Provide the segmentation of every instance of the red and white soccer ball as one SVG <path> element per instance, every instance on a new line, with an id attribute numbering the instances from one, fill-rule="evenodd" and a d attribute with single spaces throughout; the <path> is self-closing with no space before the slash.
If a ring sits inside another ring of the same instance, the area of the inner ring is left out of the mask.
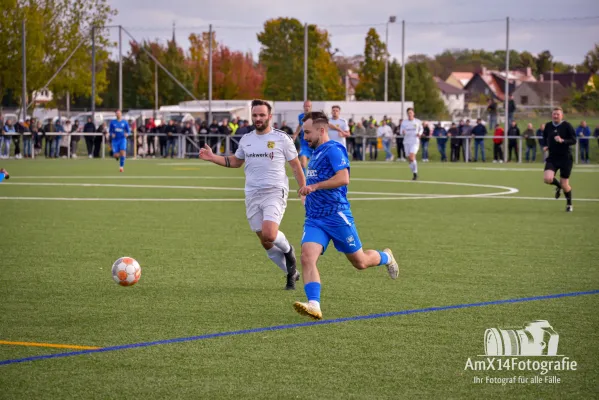
<path id="1" fill-rule="evenodd" d="M 141 268 L 138 262 L 134 259 L 130 257 L 122 257 L 115 261 L 112 267 L 112 275 L 115 282 L 122 286 L 131 286 L 136 284 L 139 280 L 141 276 Z"/>

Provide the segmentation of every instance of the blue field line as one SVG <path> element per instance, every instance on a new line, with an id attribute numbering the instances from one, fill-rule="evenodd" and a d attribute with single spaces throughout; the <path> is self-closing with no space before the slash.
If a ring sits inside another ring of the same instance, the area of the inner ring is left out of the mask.
<path id="1" fill-rule="evenodd" d="M 334 324 L 353 321 L 357 321 L 391 317 L 397 316 L 440 311 L 515 303 L 571 297 L 599 294 L 599 290 L 593 290 L 589 291 L 575 292 L 538 296 L 481 302 L 452 305 L 399 311 L 340 318 L 328 320 L 324 320 L 266 327 L 223 332 L 187 337 L 178 338 L 105 347 L 102 348 L 34 356 L 30 357 L 4 360 L 0 361 L 0 365 L 7 365 L 48 359 L 69 357 L 87 354 L 108 352 L 128 349 L 194 341 L 223 337 L 271 331 L 276 331 L 296 328 L 313 326 Z"/>

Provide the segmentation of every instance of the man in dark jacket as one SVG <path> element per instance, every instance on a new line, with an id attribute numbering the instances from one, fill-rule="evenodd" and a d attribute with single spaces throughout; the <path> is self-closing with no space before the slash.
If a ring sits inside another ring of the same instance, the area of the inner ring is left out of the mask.
<path id="1" fill-rule="evenodd" d="M 88 154 L 88 158 L 92 158 L 93 157 L 94 143 L 95 139 L 94 136 L 90 135 L 86 135 L 85 138 L 86 145 Z M 87 123 L 84 125 L 83 130 L 84 133 L 95 133 L 96 129 L 95 125 L 92 121 L 92 117 L 88 117 L 87 119 Z"/>
<path id="2" fill-rule="evenodd" d="M 508 162 L 512 162 L 512 150 L 514 154 L 515 160 L 517 162 L 519 157 L 518 144 L 518 139 L 514 137 L 520 137 L 520 131 L 517 125 L 517 121 L 512 121 L 509 129 L 508 130 Z"/>
<path id="3" fill-rule="evenodd" d="M 474 162 L 478 162 L 478 153 L 480 147 L 481 153 L 482 162 L 486 162 L 485 152 L 484 137 L 487 133 L 487 129 L 482 123 L 481 118 L 477 119 L 477 123 L 474 127 L 471 132 L 472 136 L 474 139 L 474 148 L 475 146 L 474 155 Z"/>

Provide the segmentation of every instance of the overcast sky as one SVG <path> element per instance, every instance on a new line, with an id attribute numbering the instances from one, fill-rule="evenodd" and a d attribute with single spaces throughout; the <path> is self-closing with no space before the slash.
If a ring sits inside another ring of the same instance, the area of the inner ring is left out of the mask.
<path id="1" fill-rule="evenodd" d="M 112 24 L 123 25 L 137 39 L 159 39 L 164 41 L 172 36 L 172 23 L 176 22 L 176 39 L 187 50 L 189 33 L 207 31 L 208 24 L 214 24 L 217 41 L 235 50 L 252 51 L 256 59 L 260 46 L 256 36 L 266 20 L 278 17 L 294 17 L 303 22 L 314 23 L 330 32 L 333 48 L 338 48 L 343 55 L 363 54 L 365 34 L 370 26 L 375 26 L 384 41 L 385 23 L 391 15 L 397 16 L 397 23 L 389 25 L 389 49 L 392 56 L 401 59 L 401 20 L 406 20 L 406 56 L 418 53 L 434 55 L 448 48 L 472 48 L 489 50 L 506 49 L 506 15 L 515 20 L 510 22 L 510 49 L 528 50 L 534 53 L 549 49 L 556 60 L 572 64 L 580 63 L 585 55 L 599 40 L 599 18 L 568 21 L 530 21 L 541 19 L 599 16 L 599 0 L 512 0 L 491 1 L 453 0 L 420 0 L 410 1 L 388 0 L 277 0 L 107 0 L 119 13 L 113 20 Z M 492 22 L 455 24 L 457 21 L 499 20 Z M 111 35 L 116 42 L 118 35 L 116 28 Z"/>

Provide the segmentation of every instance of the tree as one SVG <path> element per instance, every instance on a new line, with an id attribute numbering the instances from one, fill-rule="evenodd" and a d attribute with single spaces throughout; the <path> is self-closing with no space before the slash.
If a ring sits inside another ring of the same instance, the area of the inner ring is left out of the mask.
<path id="1" fill-rule="evenodd" d="M 257 36 L 262 46 L 259 55 L 259 60 L 265 71 L 264 90 L 264 97 L 271 99 L 291 101 L 303 100 L 304 64 L 303 58 L 304 40 L 304 26 L 295 18 L 278 18 L 266 21 L 263 30 Z M 331 55 L 331 46 L 328 34 L 325 30 L 320 30 L 314 25 L 308 25 L 308 97 L 313 100 L 335 100 L 344 98 L 344 88 L 336 66 Z"/>
<path id="2" fill-rule="evenodd" d="M 545 73 L 550 72 L 553 68 L 553 57 L 550 51 L 546 50 L 537 55 L 537 59 L 536 63 L 537 67 L 537 71 L 539 75 L 543 75 Z"/>
<path id="3" fill-rule="evenodd" d="M 406 101 L 413 101 L 415 110 L 422 118 L 440 118 L 446 114 L 445 106 L 439 95 L 439 92 L 435 82 L 425 62 L 406 63 L 405 72 L 406 76 L 405 95 Z M 389 65 L 389 88 L 388 95 L 390 101 L 401 101 L 401 66 L 398 61 L 394 59 Z M 376 96 L 381 96 L 384 90 L 384 74 L 380 74 L 377 83 Z"/>
<path id="4" fill-rule="evenodd" d="M 593 49 L 588 52 L 585 56 L 584 60 L 581 66 L 582 66 L 581 70 L 584 70 L 593 74 L 599 72 L 599 44 L 595 44 Z"/>
<path id="5" fill-rule="evenodd" d="M 379 35 L 374 28 L 370 28 L 365 39 L 364 61 L 361 65 L 360 74 L 360 81 L 356 88 L 356 98 L 359 100 L 377 100 L 376 92 L 377 82 L 381 73 L 384 73 L 385 64 L 386 46 L 380 39 Z M 380 96 L 378 100 L 384 100 Z"/>

